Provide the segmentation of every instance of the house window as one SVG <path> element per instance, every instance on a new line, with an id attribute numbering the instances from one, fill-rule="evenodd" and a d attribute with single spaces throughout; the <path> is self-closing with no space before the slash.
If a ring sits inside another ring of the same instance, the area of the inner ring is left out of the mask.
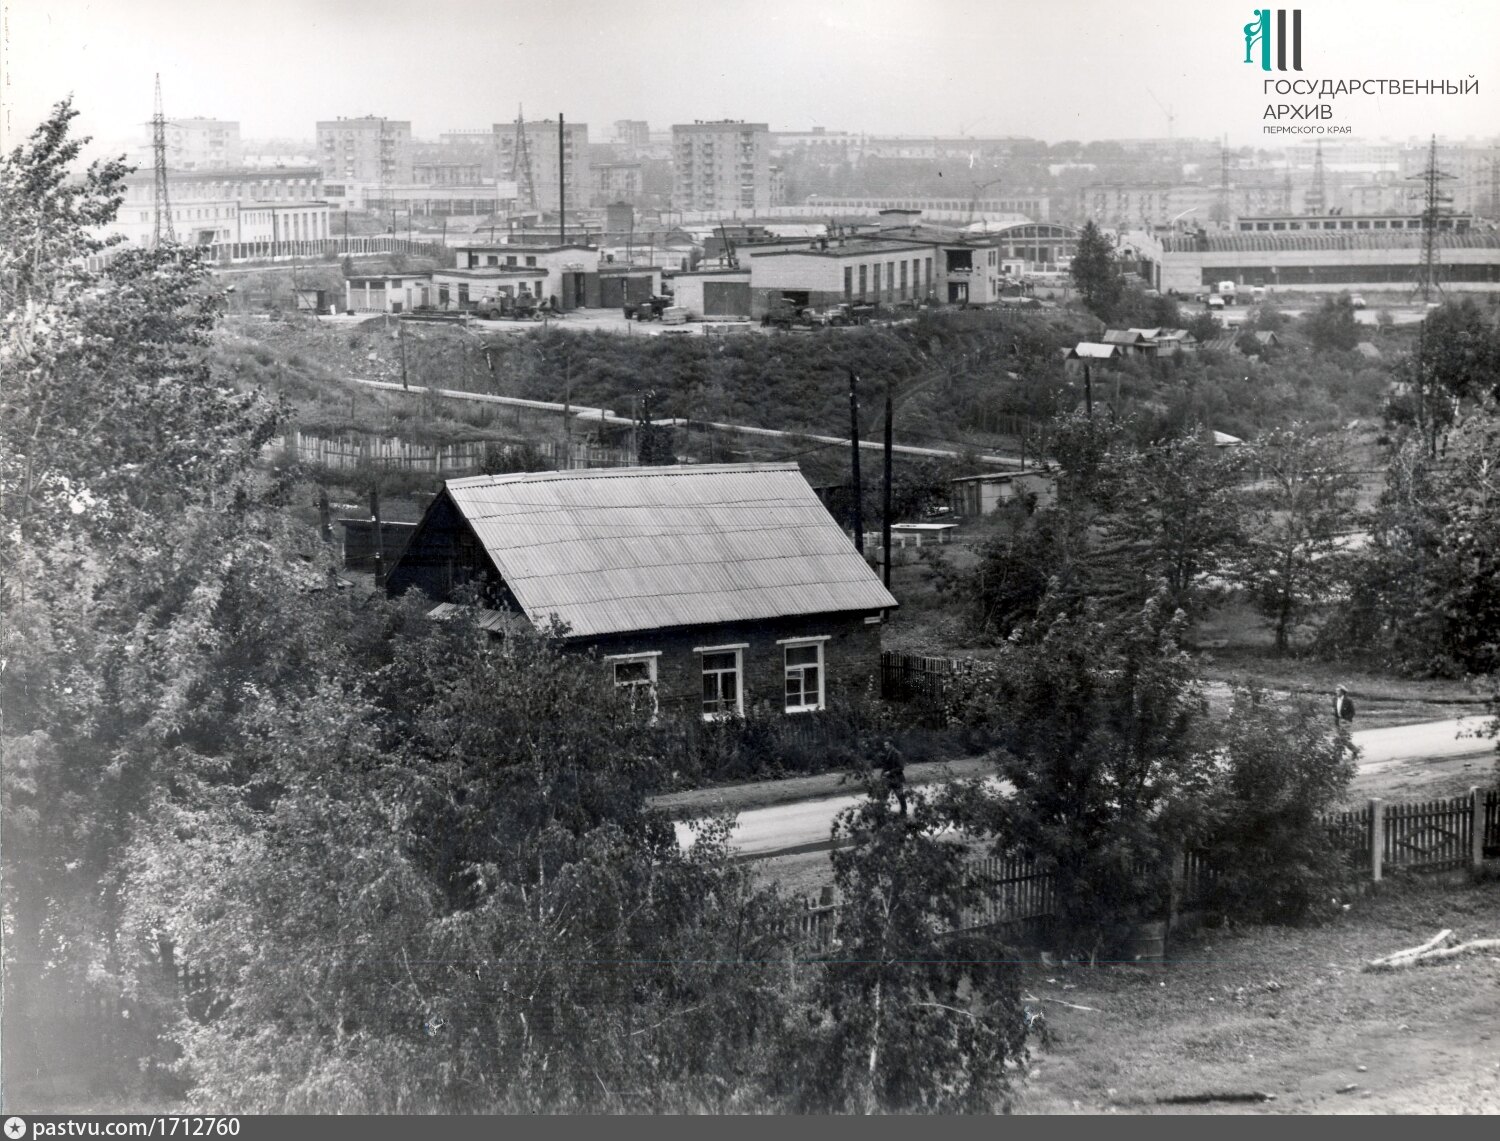
<path id="1" fill-rule="evenodd" d="M 790 713 L 824 709 L 824 682 L 823 653 L 825 638 L 784 642 L 785 710 Z"/>
<path id="2" fill-rule="evenodd" d="M 741 682 L 743 645 L 704 648 L 696 650 L 701 654 L 703 687 L 702 714 L 706 721 L 742 715 L 743 711 L 743 688 Z"/>
<path id="3" fill-rule="evenodd" d="M 659 651 L 641 654 L 612 656 L 606 659 L 610 663 L 615 690 L 624 691 L 633 710 L 647 710 L 654 717 L 657 712 L 657 662 Z"/>
<path id="4" fill-rule="evenodd" d="M 525 265 L 528 267 L 537 267 L 537 258 L 534 256 L 527 256 L 525 259 Z"/>

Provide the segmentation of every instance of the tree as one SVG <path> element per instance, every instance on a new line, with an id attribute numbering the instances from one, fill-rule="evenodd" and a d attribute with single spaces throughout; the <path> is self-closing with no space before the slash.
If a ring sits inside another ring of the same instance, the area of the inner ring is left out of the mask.
<path id="1" fill-rule="evenodd" d="M 563 653 L 552 638 L 517 633 L 498 642 L 467 616 L 444 624 L 417 620 L 421 607 L 382 602 L 375 617 L 396 627 L 388 665 L 374 673 L 343 670 L 242 735 L 237 746 L 264 764 L 259 807 L 244 786 L 197 787 L 158 798 L 155 834 L 134 860 L 132 929 L 163 932 L 180 954 L 216 979 L 213 1009 L 181 1021 L 178 1036 L 197 1102 L 271 1111 L 728 1110 L 763 1089 L 757 1059 L 779 1033 L 788 988 L 772 964 L 788 957 L 786 906 L 751 884 L 749 869 L 732 861 L 726 824 L 708 828 L 689 851 L 680 851 L 669 822 L 644 804 L 659 766 L 648 717 L 598 684 L 598 663 Z"/>
<path id="2" fill-rule="evenodd" d="M 978 902 L 987 886 L 961 845 L 940 837 L 946 821 L 931 800 L 920 792 L 909 792 L 907 810 L 897 809 L 877 775 L 866 782 L 867 799 L 840 814 L 834 826 L 834 838 L 854 844 L 832 852 L 835 882 L 842 899 L 832 953 L 811 993 L 807 1032 L 792 1039 L 783 1064 L 793 1108 L 800 1112 L 837 1113 L 862 1112 L 986 1113 L 1004 1104 L 1010 1087 L 1008 1070 L 1024 1053 L 1025 1027 L 1012 955 L 989 936 L 961 933 L 963 910 Z"/>
<path id="3" fill-rule="evenodd" d="M 83 268 L 82 257 L 103 252 L 111 244 L 90 236 L 90 228 L 110 221 L 123 198 L 123 163 L 95 163 L 79 183 L 70 182 L 70 170 L 84 141 L 68 139 L 75 111 L 64 101 L 30 139 L 0 161 L 0 213 L 6 228 L 0 260 L 0 325 L 7 382 L 0 405 L 0 514 L 18 533 L 20 550 L 46 550 L 69 532 L 122 533 L 145 513 L 223 499 L 272 434 L 281 409 L 256 393 L 241 393 L 212 377 L 204 349 L 221 305 L 198 251 L 168 244 L 151 250 L 121 249 L 96 273 Z M 4 576 L 12 590 L 18 577 L 14 570 Z"/>
<path id="4" fill-rule="evenodd" d="M 1396 669 L 1416 675 L 1463 676 L 1500 670 L 1500 470 L 1493 459 L 1500 449 L 1500 422 L 1475 415 L 1450 432 L 1442 461 L 1433 461 L 1424 442 L 1413 436 L 1402 441 L 1391 454 L 1384 488 L 1370 519 L 1370 543 L 1352 558 L 1349 598 L 1340 605 L 1325 642 L 1336 651 L 1355 649 L 1374 652 Z"/>
<path id="5" fill-rule="evenodd" d="M 1124 285 L 1119 269 L 1114 242 L 1090 219 L 1082 228 L 1070 269 L 1070 273 L 1084 303 L 1094 315 L 1107 322 L 1112 320 L 1123 295 Z"/>
<path id="6" fill-rule="evenodd" d="M 1118 554 L 1133 566 L 1143 602 L 1158 582 L 1166 582 L 1174 606 L 1192 614 L 1199 610 L 1205 589 L 1204 576 L 1223 573 L 1243 542 L 1241 482 L 1243 463 L 1235 450 L 1217 448 L 1202 431 L 1185 436 L 1164 440 L 1135 454 L 1125 465 L 1118 503 L 1102 524 L 1108 537 L 1126 548 Z"/>
<path id="7" fill-rule="evenodd" d="M 1264 434 L 1254 447 L 1253 460 L 1260 472 L 1260 489 L 1250 523 L 1251 535 L 1241 573 L 1263 613 L 1272 621 L 1278 654 L 1288 651 L 1295 623 L 1313 608 L 1328 600 L 1344 572 L 1340 555 L 1339 536 L 1355 528 L 1354 504 L 1358 481 L 1352 470 L 1347 439 L 1341 434 L 1318 433 L 1298 424 Z"/>
<path id="8" fill-rule="evenodd" d="M 1430 455 L 1437 455 L 1439 439 L 1461 419 L 1463 410 L 1487 399 L 1500 402 L 1500 333 L 1470 297 L 1443 305 L 1426 316 L 1420 329 L 1416 353 L 1401 360 L 1397 373 L 1413 397 L 1417 422 L 1426 439 Z"/>
<path id="9" fill-rule="evenodd" d="M 1327 703 L 1302 696 L 1280 702 L 1257 689 L 1237 689 L 1219 753 L 1219 771 L 1204 827 L 1202 849 L 1213 874 L 1208 878 L 1209 910 L 1240 922 L 1296 923 L 1319 911 L 1338 890 L 1346 872 L 1340 847 L 1323 816 L 1339 807 L 1354 776 L 1357 750 L 1343 726 L 1330 733 Z"/>
<path id="10" fill-rule="evenodd" d="M 997 856 L 1028 852 L 1054 879 L 1059 946 L 1091 958 L 1123 947 L 1137 923 L 1158 916 L 1165 901 L 1168 862 L 1177 845 L 1195 833 L 1211 772 L 1212 741 L 1205 727 L 1206 704 L 1179 641 L 1186 620 L 1161 592 L 1134 614 L 1111 620 L 1094 606 L 1044 619 L 1041 635 L 1009 644 L 999 662 L 997 679 L 980 712 L 1004 744 L 998 775 L 1014 787 L 1010 794 L 975 788 L 949 806 L 956 825 L 990 838 Z"/>
<path id="11" fill-rule="evenodd" d="M 1336 297 L 1325 300 L 1322 305 L 1303 319 L 1303 330 L 1315 352 L 1352 351 L 1360 338 L 1359 330 L 1351 297 L 1348 293 L 1341 293 Z"/>

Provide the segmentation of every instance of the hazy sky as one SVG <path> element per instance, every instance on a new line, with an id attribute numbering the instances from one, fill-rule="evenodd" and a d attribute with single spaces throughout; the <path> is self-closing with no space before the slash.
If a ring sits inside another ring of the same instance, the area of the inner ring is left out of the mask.
<path id="1" fill-rule="evenodd" d="M 85 132 L 110 140 L 138 137 L 151 113 L 153 74 L 160 71 L 168 116 L 204 115 L 239 120 L 243 137 L 313 137 L 315 120 L 370 113 L 411 120 L 418 137 L 512 119 L 520 102 L 530 117 L 556 116 L 589 123 L 591 140 L 608 141 L 615 118 L 648 119 L 653 129 L 699 118 L 739 118 L 787 129 L 810 127 L 903 134 L 1031 135 L 1048 139 L 1165 136 L 1170 108 L 1176 135 L 1227 136 L 1235 143 L 1259 143 L 1266 102 L 1316 102 L 1263 97 L 1259 68 L 1245 65 L 1241 27 L 1252 18 L 1256 0 L 858 0 L 422 0 L 0 0 L 5 9 L 4 128 L 7 142 L 31 129 L 55 101 L 72 90 Z M 1362 137 L 1441 134 L 1456 138 L 1500 134 L 1500 0 L 1283 0 L 1303 11 L 1303 58 L 1306 78 L 1479 79 L 1479 95 L 1336 99 L 1334 119 Z"/>

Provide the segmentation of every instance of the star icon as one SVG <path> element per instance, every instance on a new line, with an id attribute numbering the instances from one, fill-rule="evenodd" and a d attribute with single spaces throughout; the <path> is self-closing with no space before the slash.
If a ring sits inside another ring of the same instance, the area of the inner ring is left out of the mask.
<path id="1" fill-rule="evenodd" d="M 27 1128 L 25 1121 L 21 1117 L 12 1116 L 7 1119 L 4 1125 L 4 1135 L 12 1141 L 19 1141 L 26 1136 Z"/>

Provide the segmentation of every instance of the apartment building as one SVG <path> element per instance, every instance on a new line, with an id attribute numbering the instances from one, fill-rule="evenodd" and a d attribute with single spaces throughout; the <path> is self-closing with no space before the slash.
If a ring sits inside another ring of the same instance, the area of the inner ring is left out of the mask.
<path id="1" fill-rule="evenodd" d="M 317 153 L 323 177 L 330 180 L 346 182 L 409 184 L 413 182 L 411 122 L 376 116 L 366 116 L 317 122 Z"/>
<path id="2" fill-rule="evenodd" d="M 772 181 L 770 167 L 770 134 L 768 124 L 725 120 L 673 125 L 673 209 L 681 211 L 739 212 L 766 209 L 772 205 Z"/>
<path id="3" fill-rule="evenodd" d="M 169 170 L 193 170 L 234 168 L 243 164 L 239 122 L 210 118 L 169 119 L 165 125 L 166 157 Z"/>
<path id="4" fill-rule="evenodd" d="M 640 162 L 610 162 L 593 164 L 593 205 L 606 206 L 621 202 L 639 204 L 643 196 L 643 168 Z"/>
<path id="5" fill-rule="evenodd" d="M 536 195 L 536 209 L 556 212 L 560 205 L 560 190 L 565 191 L 567 208 L 571 210 L 590 206 L 594 187 L 589 150 L 588 125 L 583 123 L 566 123 L 560 135 L 557 119 L 523 121 L 524 149 Z M 493 124 L 492 135 L 497 156 L 497 174 L 502 179 L 515 179 L 519 189 L 518 208 L 527 210 L 531 205 L 526 199 L 525 180 L 518 165 L 517 124 L 513 122 Z"/>

